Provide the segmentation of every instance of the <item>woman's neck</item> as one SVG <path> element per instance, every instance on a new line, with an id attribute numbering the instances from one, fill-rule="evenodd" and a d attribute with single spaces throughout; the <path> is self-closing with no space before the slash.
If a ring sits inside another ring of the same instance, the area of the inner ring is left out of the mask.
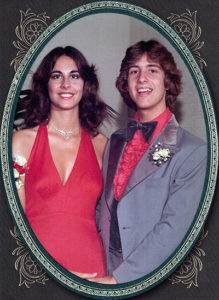
<path id="1" fill-rule="evenodd" d="M 54 125 L 60 130 L 69 131 L 75 128 L 80 127 L 80 124 L 78 112 L 76 112 L 65 110 L 67 111 L 51 111 L 49 118 L 48 125 L 50 122 Z"/>

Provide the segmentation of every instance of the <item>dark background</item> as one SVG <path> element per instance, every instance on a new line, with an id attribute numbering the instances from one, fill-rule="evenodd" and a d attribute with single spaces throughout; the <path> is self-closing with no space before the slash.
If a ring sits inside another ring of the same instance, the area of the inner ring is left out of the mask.
<path id="1" fill-rule="evenodd" d="M 210 89 L 215 108 L 216 116 L 219 117 L 219 72 L 218 68 L 219 46 L 219 38 L 218 34 L 219 22 L 218 14 L 219 10 L 219 0 L 213 0 L 133 0 L 131 1 L 122 1 L 138 5 L 146 9 L 151 11 L 163 19 L 168 23 L 167 17 L 172 13 L 182 14 L 188 9 L 192 12 L 197 10 L 197 21 L 202 30 L 202 34 L 200 40 L 205 42 L 204 47 L 200 50 L 201 56 L 207 63 L 207 67 L 204 67 L 203 71 Z M 219 191 L 217 186 L 213 202 L 209 216 L 205 226 L 205 232 L 209 232 L 207 236 L 203 241 L 201 247 L 207 255 L 200 257 L 203 264 L 203 269 L 198 275 L 198 287 L 193 286 L 189 288 L 181 283 L 173 284 L 168 279 L 153 289 L 143 294 L 136 297 L 135 299 L 161 300 L 188 300 L 205 299 L 214 300 L 219 299 L 219 284 L 218 280 L 219 268 L 219 223 L 218 219 L 219 209 Z M 17 257 L 12 255 L 13 250 L 17 247 L 15 239 L 11 236 L 10 232 L 14 227 L 7 205 L 1 184 L 0 197 L 0 234 L 0 299 L 4 300 L 15 299 L 21 299 L 42 300 L 49 299 L 53 300 L 72 299 L 88 299 L 63 287 L 51 278 L 43 285 L 40 283 L 34 283 L 28 288 L 23 285 L 19 287 L 19 273 L 15 268 L 14 264 Z M 0 5 L 0 34 L 1 38 L 0 55 L 0 63 L 1 67 L 0 76 L 0 116 L 2 117 L 5 102 L 14 74 L 14 67 L 9 65 L 16 55 L 17 49 L 13 46 L 12 42 L 17 40 L 15 33 L 15 29 L 20 21 L 20 10 L 25 11 L 30 8 L 32 12 L 38 14 L 44 12 L 49 16 L 48 25 L 65 13 L 82 4 L 90 3 L 92 1 L 72 0 L 63 0 L 59 1 L 45 0 L 1 0 Z"/>

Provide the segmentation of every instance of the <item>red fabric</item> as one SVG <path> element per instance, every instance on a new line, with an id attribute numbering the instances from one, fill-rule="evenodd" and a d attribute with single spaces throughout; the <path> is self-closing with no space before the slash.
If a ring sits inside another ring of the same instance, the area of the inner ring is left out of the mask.
<path id="1" fill-rule="evenodd" d="M 96 203 L 102 191 L 103 179 L 91 140 L 88 134 L 83 129 L 77 157 L 70 175 L 64 186 L 60 178 L 52 157 L 50 150 L 48 138 L 47 127 L 40 125 L 36 138 L 28 163 L 28 170 L 26 174 L 25 184 L 26 200 L 26 210 L 25 212 L 31 227 L 44 247 L 53 258 L 64 267 L 71 271 L 90 273 L 97 272 L 99 277 L 106 275 L 104 254 L 102 246 L 97 230 L 95 220 L 95 209 Z"/>
<path id="2" fill-rule="evenodd" d="M 19 173 L 21 175 L 25 174 L 26 170 L 26 167 L 20 165 L 14 161 L 13 162 L 13 166 Z"/>
<path id="3" fill-rule="evenodd" d="M 121 158 L 117 174 L 115 175 L 114 182 L 114 198 L 119 201 L 121 198 L 124 190 L 131 174 L 135 168 L 141 158 L 150 145 L 167 124 L 171 117 L 171 114 L 168 107 L 164 112 L 157 117 L 150 121 L 157 121 L 158 123 L 152 138 L 150 144 L 147 143 L 142 136 L 140 129 L 134 135 L 133 139 L 128 142 L 124 150 L 122 158 Z M 136 112 L 135 119 L 139 120 Z"/>

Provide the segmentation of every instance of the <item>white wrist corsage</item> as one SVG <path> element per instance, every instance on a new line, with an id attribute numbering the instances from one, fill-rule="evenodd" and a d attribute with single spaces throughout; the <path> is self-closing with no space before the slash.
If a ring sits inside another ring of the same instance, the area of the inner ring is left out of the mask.
<path id="1" fill-rule="evenodd" d="M 17 189 L 24 185 L 22 180 L 21 177 L 21 176 L 25 176 L 27 160 L 22 156 L 18 154 L 14 154 L 16 155 L 13 155 L 13 167 L 15 182 Z"/>

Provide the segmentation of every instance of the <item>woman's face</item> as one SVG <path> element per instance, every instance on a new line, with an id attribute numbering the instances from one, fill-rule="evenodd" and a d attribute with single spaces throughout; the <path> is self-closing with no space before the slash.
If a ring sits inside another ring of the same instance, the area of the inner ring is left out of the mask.
<path id="1" fill-rule="evenodd" d="M 77 109 L 80 101 L 83 95 L 84 80 L 81 77 L 79 73 L 78 68 L 74 60 L 70 57 L 64 55 L 58 58 L 50 75 L 50 78 L 48 84 L 48 91 L 51 102 L 51 109 L 62 110 L 72 110 Z"/>

